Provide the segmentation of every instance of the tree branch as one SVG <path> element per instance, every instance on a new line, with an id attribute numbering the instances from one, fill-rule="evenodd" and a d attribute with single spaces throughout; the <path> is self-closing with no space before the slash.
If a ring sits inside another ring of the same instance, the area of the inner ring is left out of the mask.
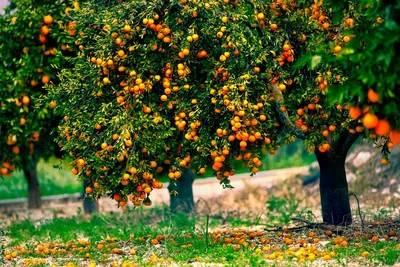
<path id="1" fill-rule="evenodd" d="M 306 138 L 303 132 L 297 127 L 291 121 L 287 111 L 283 112 L 280 109 L 281 106 L 284 106 L 284 100 L 282 92 L 281 92 L 276 84 L 272 86 L 272 91 L 276 105 L 276 109 L 279 116 L 280 122 L 283 124 L 286 131 L 291 134 L 302 140 L 306 139 Z"/>

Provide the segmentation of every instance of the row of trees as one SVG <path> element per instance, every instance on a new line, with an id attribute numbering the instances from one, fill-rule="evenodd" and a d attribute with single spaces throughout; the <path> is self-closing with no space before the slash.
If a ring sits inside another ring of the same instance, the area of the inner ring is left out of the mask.
<path id="1" fill-rule="evenodd" d="M 166 171 L 171 179 L 171 193 L 175 194 L 174 186 L 191 187 L 192 179 L 181 179 L 193 169 L 202 174 L 211 167 L 224 187 L 229 187 L 229 176 L 235 174 L 230 160 L 244 160 L 253 174 L 260 168 L 261 149 L 266 148 L 272 153 L 281 146 L 300 138 L 308 149 L 316 154 L 321 170 L 320 186 L 324 222 L 333 224 L 352 223 L 344 163 L 348 150 L 360 135 L 380 143 L 383 154 L 382 163 L 387 164 L 389 148 L 400 141 L 398 99 L 400 95 L 396 61 L 399 56 L 395 48 L 399 41 L 398 4 L 387 2 L 379 3 L 364 1 L 329 3 L 302 1 L 211 1 L 207 3 L 195 1 L 170 1 L 158 0 L 149 2 L 87 1 L 80 4 L 61 2 L 51 4 L 18 0 L 13 5 L 19 5 L 13 15 L 9 9 L 0 22 L 7 40 L 21 40 L 21 42 L 1 42 L 0 56 L 5 61 L 0 70 L 1 110 L 0 123 L 3 139 L 0 143 L 2 174 L 10 173 L 17 165 L 28 166 L 23 158 L 33 159 L 36 151 L 43 157 L 50 151 L 52 137 L 44 138 L 45 133 L 57 132 L 56 142 L 73 158 L 73 172 L 88 184 L 85 192 L 96 199 L 106 192 L 122 206 L 129 200 L 138 206 L 151 204 L 150 196 L 153 189 L 163 187 L 156 177 Z M 44 149 L 38 149 L 42 140 Z"/>

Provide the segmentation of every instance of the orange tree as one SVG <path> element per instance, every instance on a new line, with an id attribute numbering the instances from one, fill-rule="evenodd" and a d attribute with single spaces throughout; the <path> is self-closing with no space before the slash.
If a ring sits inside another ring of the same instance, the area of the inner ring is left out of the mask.
<path id="1" fill-rule="evenodd" d="M 360 120 L 349 115 L 349 107 L 360 100 L 352 95 L 344 95 L 340 103 L 331 103 L 327 95 L 328 89 L 337 85 L 337 91 L 348 81 L 349 74 L 344 66 L 322 60 L 327 52 L 332 57 L 338 57 L 346 43 L 342 34 L 346 33 L 350 39 L 354 37 L 351 30 L 356 23 L 349 23 L 348 18 L 358 15 L 355 8 L 341 8 L 346 14 L 346 20 L 331 25 L 331 7 L 305 1 L 216 1 L 158 0 L 149 2 L 136 1 L 125 3 L 114 1 L 103 3 L 89 2 L 71 15 L 75 20 L 78 34 L 76 44 L 81 52 L 69 61 L 75 68 L 61 71 L 60 76 L 61 83 L 57 86 L 49 86 L 49 101 L 67 102 L 61 110 L 65 116 L 59 127 L 58 143 L 75 159 L 73 173 L 92 184 L 85 191 L 95 198 L 106 192 L 122 206 L 129 200 L 137 206 L 151 204 L 150 196 L 153 189 L 163 187 L 156 177 L 165 163 L 172 184 L 180 178 L 185 168 L 191 168 L 202 174 L 211 167 L 223 187 L 229 187 L 229 176 L 235 174 L 230 160 L 244 160 L 252 173 L 257 173 L 260 163 L 261 150 L 266 147 L 272 155 L 282 145 L 292 142 L 297 138 L 303 139 L 306 147 L 317 156 L 321 171 L 320 186 L 323 221 L 332 224 L 352 223 L 344 163 L 347 153 L 355 140 L 361 136 L 380 139 L 386 154 L 393 143 L 389 139 L 390 126 L 385 123 L 371 127 L 370 123 L 377 118 Z"/>
<path id="2" fill-rule="evenodd" d="M 0 16 L 0 56 L 1 60 L 0 69 L 0 176 L 10 176 L 16 167 L 21 167 L 25 175 L 28 185 L 28 206 L 33 209 L 41 206 L 40 190 L 36 170 L 36 166 L 40 157 L 46 157 L 59 150 L 49 133 L 56 127 L 58 121 L 53 114 L 54 102 L 48 103 L 37 109 L 36 105 L 40 96 L 46 92 L 41 86 L 52 81 L 57 82 L 56 69 L 63 64 L 62 57 L 56 57 L 56 53 L 67 55 L 72 53 L 72 47 L 67 46 L 74 34 L 71 24 L 62 23 L 69 20 L 64 14 L 70 8 L 66 1 L 43 1 L 17 0 L 11 2 L 4 15 Z"/>
<path id="3" fill-rule="evenodd" d="M 397 48 L 400 44 L 400 3 L 390 0 L 377 2 L 368 0 L 358 2 L 350 1 L 327 1 L 332 4 L 333 15 L 330 22 L 334 24 L 344 21 L 344 27 L 331 44 L 338 53 L 333 58 L 324 45 L 317 50 L 318 55 L 314 58 L 316 65 L 320 62 L 326 62 L 332 65 L 336 65 L 345 70 L 346 82 L 342 84 L 332 86 L 329 91 L 331 101 L 339 101 L 350 98 L 350 102 L 353 119 L 361 118 L 366 128 L 371 129 L 372 139 L 377 133 L 383 135 L 390 134 L 390 138 L 396 143 L 400 143 L 400 132 L 394 128 L 399 125 L 399 107 L 400 83 L 395 74 L 400 72 L 400 67 L 397 63 L 400 57 L 400 53 Z M 341 12 L 348 5 L 356 11 L 351 14 L 347 12 Z M 316 9 L 317 17 L 325 15 Z"/>

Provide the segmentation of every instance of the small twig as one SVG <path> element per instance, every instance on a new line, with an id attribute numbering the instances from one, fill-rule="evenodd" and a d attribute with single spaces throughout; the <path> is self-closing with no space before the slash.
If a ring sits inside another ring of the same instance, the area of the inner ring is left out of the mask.
<path id="1" fill-rule="evenodd" d="M 208 238 L 209 232 L 208 234 L 209 224 L 209 214 L 207 214 L 206 218 L 206 222 L 205 237 L 205 241 L 206 245 L 205 248 L 205 252 L 209 251 L 208 250 L 208 244 L 209 246 Z"/>
<path id="2" fill-rule="evenodd" d="M 359 218 L 360 216 L 362 230 L 364 230 L 364 223 L 361 213 L 360 205 L 358 197 L 353 193 L 349 193 L 349 197 L 352 196 L 354 196 L 356 199 L 358 208 Z"/>

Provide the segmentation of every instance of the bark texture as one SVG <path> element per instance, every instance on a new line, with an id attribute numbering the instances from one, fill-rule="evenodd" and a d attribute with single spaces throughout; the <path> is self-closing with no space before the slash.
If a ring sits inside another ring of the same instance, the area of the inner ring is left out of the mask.
<path id="1" fill-rule="evenodd" d="M 37 175 L 37 168 L 38 158 L 36 154 L 35 154 L 24 157 L 22 162 L 23 166 L 22 167 L 27 183 L 28 189 L 28 209 L 37 209 L 41 208 L 42 203 L 41 199 L 41 195 L 39 183 Z"/>
<path id="2" fill-rule="evenodd" d="M 320 192 L 323 220 L 323 222 L 334 225 L 348 225 L 352 223 L 351 211 L 349 197 L 348 186 L 345 168 L 346 157 L 349 150 L 358 137 L 358 134 L 351 134 L 348 132 L 343 132 L 336 142 L 331 140 L 331 148 L 328 152 L 321 153 L 317 149 L 315 153 L 320 167 Z"/>
<path id="3" fill-rule="evenodd" d="M 193 185 L 194 180 L 195 176 L 191 169 L 184 168 L 183 170 L 181 178 L 175 180 L 176 185 L 171 181 L 168 187 L 170 194 L 170 208 L 172 213 L 181 212 L 187 213 L 191 213 L 194 208 Z M 178 194 L 174 194 L 175 190 Z"/>

